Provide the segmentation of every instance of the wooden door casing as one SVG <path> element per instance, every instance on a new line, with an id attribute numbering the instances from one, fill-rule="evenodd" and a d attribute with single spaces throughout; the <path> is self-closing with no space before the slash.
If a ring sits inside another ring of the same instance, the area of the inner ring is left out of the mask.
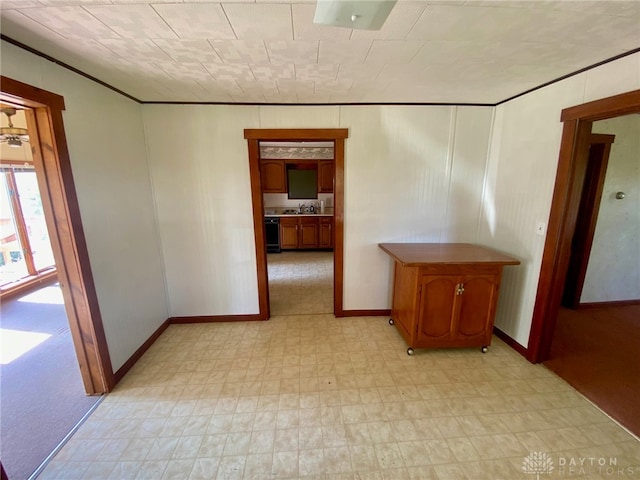
<path id="1" fill-rule="evenodd" d="M 615 135 L 597 134 L 591 134 L 589 151 L 580 204 L 578 210 L 575 229 L 572 240 L 572 246 L 563 295 L 562 306 L 569 308 L 575 308 L 579 307 L 595 232 L 601 199 L 603 193 L 609 157 L 612 145 L 615 139 Z"/>

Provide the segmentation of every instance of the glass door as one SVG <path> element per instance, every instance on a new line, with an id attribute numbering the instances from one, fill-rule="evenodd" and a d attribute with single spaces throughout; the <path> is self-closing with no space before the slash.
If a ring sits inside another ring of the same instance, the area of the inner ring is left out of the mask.
<path id="1" fill-rule="evenodd" d="M 10 185 L 10 179 L 7 173 L 3 171 L 1 176 L 2 186 L 0 194 L 0 287 L 13 282 L 29 275 L 24 255 L 17 223 L 12 200 L 13 191 Z"/>
<path id="2" fill-rule="evenodd" d="M 56 267 L 46 225 L 35 171 L 33 167 L 29 165 L 20 166 L 3 163 L 0 167 L 2 182 L 0 194 L 0 287 L 10 287 L 12 283 L 50 271 Z"/>

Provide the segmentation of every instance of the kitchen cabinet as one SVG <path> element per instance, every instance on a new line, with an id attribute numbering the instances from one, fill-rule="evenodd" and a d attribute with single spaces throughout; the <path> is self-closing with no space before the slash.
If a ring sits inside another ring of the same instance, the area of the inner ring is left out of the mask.
<path id="1" fill-rule="evenodd" d="M 303 216 L 299 218 L 300 229 L 298 249 L 313 249 L 318 248 L 318 241 L 319 219 L 316 217 Z"/>
<path id="2" fill-rule="evenodd" d="M 263 193 L 287 193 L 286 173 L 284 160 L 260 160 L 260 169 L 262 188 Z"/>
<path id="3" fill-rule="evenodd" d="M 267 160 L 260 160 L 260 170 L 262 189 L 263 193 L 288 193 L 287 176 L 286 166 L 296 164 L 298 169 L 317 169 L 317 189 L 318 193 L 333 193 L 334 189 L 334 160 L 299 160 L 269 159 Z"/>
<path id="4" fill-rule="evenodd" d="M 319 222 L 319 248 L 333 248 L 333 217 L 320 217 Z"/>
<path id="5" fill-rule="evenodd" d="M 298 229 L 299 231 L 298 221 L 299 219 L 295 217 L 282 217 L 280 220 L 280 245 L 281 249 L 298 249 Z"/>
<path id="6" fill-rule="evenodd" d="M 334 189 L 334 167 L 335 165 L 333 160 L 318 160 L 318 193 L 333 193 Z"/>
<path id="7" fill-rule="evenodd" d="M 468 244 L 417 244 L 387 243 L 378 246 L 395 260 L 392 313 L 389 323 L 395 325 L 409 346 L 407 353 L 411 355 L 415 348 L 473 347 L 478 345 L 485 353 L 491 341 L 502 271 L 505 265 L 516 265 L 520 263 L 517 259 L 484 247 Z"/>
<path id="8" fill-rule="evenodd" d="M 295 217 L 281 217 L 280 222 L 280 245 L 281 249 L 315 249 L 319 248 L 320 218 L 316 216 L 308 216 L 304 215 Z"/>

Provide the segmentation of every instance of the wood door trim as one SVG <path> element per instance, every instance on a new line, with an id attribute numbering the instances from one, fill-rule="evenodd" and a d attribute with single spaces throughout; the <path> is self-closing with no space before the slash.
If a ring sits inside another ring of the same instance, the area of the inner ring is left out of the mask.
<path id="1" fill-rule="evenodd" d="M 584 161 L 588 146 L 593 121 L 640 112 L 640 89 L 622 94 L 567 108 L 562 111 L 561 118 L 564 124 L 562 136 L 555 184 L 535 303 L 527 351 L 527 359 L 535 363 L 542 362 L 548 358 L 555 325 L 566 278 L 568 258 L 567 253 L 570 246 L 577 214 L 576 185 L 580 179 L 576 167 L 580 160 Z"/>
<path id="2" fill-rule="evenodd" d="M 344 144 L 344 140 L 348 135 L 348 129 L 343 129 L 342 136 L 335 139 L 334 154 L 334 160 L 335 164 L 334 173 L 334 216 L 333 231 L 334 237 L 333 241 L 334 249 L 334 313 L 336 317 L 345 317 L 344 304 L 344 298 L 343 293 L 344 283 L 344 171 L 345 167 Z"/>
<path id="3" fill-rule="evenodd" d="M 605 181 L 611 146 L 615 139 L 615 135 L 593 134 L 590 137 L 590 148 L 586 170 L 587 176 L 578 209 L 577 223 L 572 242 L 572 248 L 563 297 L 563 305 L 569 308 L 576 308 L 579 304 L 586 276 L 589 259 L 595 233 L 601 200 Z M 583 216 L 582 212 L 588 212 L 588 216 Z M 592 159 L 595 151 L 598 156 Z M 577 238 L 579 243 L 575 244 Z"/>
<path id="4" fill-rule="evenodd" d="M 564 109 L 561 114 L 561 121 L 566 122 L 570 120 L 595 121 L 620 116 L 637 112 L 637 105 L 640 104 L 640 90 L 635 90 L 625 93 L 593 101 Z"/>
<path id="5" fill-rule="evenodd" d="M 259 317 L 264 320 L 270 318 L 266 244 L 264 234 L 264 210 L 259 163 L 259 141 L 264 140 L 288 141 L 325 140 L 334 142 L 335 179 L 334 200 L 334 226 L 333 230 L 334 258 L 334 315 L 338 317 L 345 316 L 343 308 L 344 224 L 344 139 L 348 137 L 348 129 L 244 129 L 244 138 L 247 139 L 253 213 L 254 235 L 256 257 L 259 309 Z"/>
<path id="6" fill-rule="evenodd" d="M 91 395 L 102 394 L 111 390 L 115 383 L 114 376 L 101 317 L 79 210 L 63 123 L 64 98 L 56 94 L 1 76 L 0 101 L 24 107 L 31 140 L 31 145 L 45 216 L 66 308 L 72 338 L 86 392 Z"/>
<path id="7" fill-rule="evenodd" d="M 253 213 L 254 233 L 255 251 L 257 267 L 258 298 L 259 304 L 259 315 L 261 320 L 267 320 L 270 316 L 270 308 L 268 284 L 268 275 L 266 257 L 266 241 L 264 223 L 264 209 L 261 184 L 262 185 L 260 167 L 259 140 L 255 138 L 247 138 L 248 148 L 251 190 Z"/>
<path id="8" fill-rule="evenodd" d="M 286 141 L 317 140 L 323 140 L 332 141 L 338 139 L 344 139 L 348 137 L 348 129 L 336 128 L 338 129 L 244 129 L 244 139 Z"/>

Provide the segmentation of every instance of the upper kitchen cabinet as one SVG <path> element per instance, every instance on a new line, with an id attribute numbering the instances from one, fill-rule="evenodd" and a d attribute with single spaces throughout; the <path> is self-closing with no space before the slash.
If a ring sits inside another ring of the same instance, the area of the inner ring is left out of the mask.
<path id="1" fill-rule="evenodd" d="M 318 163 L 318 193 L 333 193 L 334 189 L 334 162 L 331 160 L 319 160 Z"/>
<path id="2" fill-rule="evenodd" d="M 262 188 L 263 193 L 287 193 L 285 162 L 284 160 L 260 160 L 260 169 Z"/>

